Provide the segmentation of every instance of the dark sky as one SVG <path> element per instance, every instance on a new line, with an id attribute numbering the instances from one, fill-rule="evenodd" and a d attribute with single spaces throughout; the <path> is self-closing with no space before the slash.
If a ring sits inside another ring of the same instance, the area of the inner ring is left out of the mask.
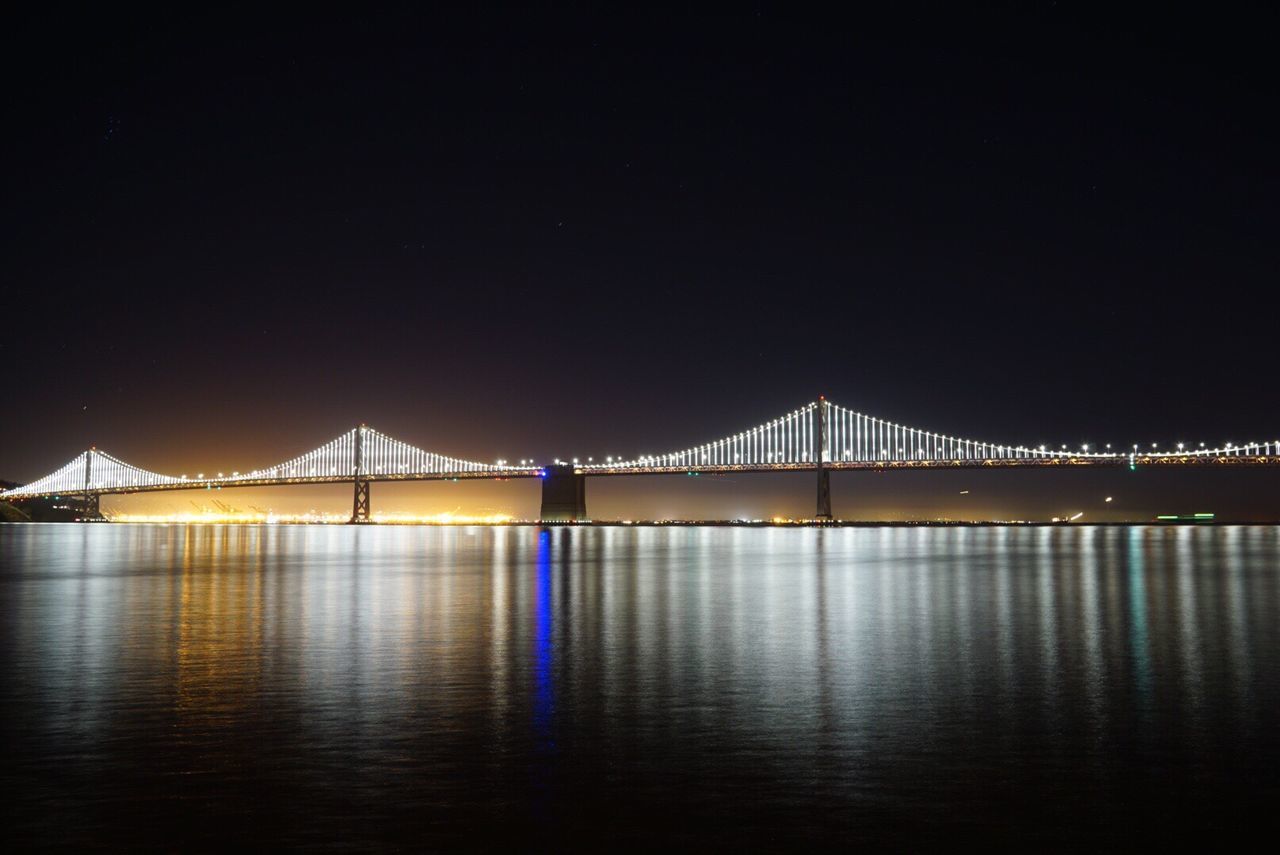
<path id="1" fill-rule="evenodd" d="M 899 16 L 826 17 L 779 3 L 703 17 L 675 11 L 304 16 L 249 11 L 52 13 L 11 18 L 3 34 L 6 114 L 0 321 L 0 477 L 29 481 L 93 443 L 143 467 L 172 472 L 265 465 L 305 450 L 361 421 L 438 452 L 482 459 L 661 452 L 736 432 L 823 395 L 849 407 L 928 429 L 1012 444 L 1270 439 L 1280 428 L 1275 391 L 1279 176 L 1273 37 L 1280 20 L 1164 11 L 1133 20 L 1073 3 L 1028 3 L 963 15 L 916 4 Z M 1227 497 L 1240 489 L 1280 510 L 1274 478 L 1251 472 L 1214 481 Z M 915 492 L 927 517 L 932 487 L 880 480 L 877 490 Z M 778 498 L 769 479 L 732 488 Z M 1006 511 L 1054 481 L 1002 498 Z"/>

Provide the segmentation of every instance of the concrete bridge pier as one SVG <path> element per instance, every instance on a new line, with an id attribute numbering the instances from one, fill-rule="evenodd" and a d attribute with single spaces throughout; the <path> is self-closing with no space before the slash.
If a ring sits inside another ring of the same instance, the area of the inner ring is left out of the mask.
<path id="1" fill-rule="evenodd" d="M 574 522 L 587 520 L 585 492 L 585 475 L 576 473 L 573 466 L 568 464 L 556 464 L 544 467 L 546 473 L 542 480 L 542 495 L 540 520 L 544 522 Z"/>

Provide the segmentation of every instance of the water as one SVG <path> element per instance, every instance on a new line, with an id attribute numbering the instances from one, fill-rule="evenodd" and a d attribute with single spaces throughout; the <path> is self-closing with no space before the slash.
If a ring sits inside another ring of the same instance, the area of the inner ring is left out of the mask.
<path id="1" fill-rule="evenodd" d="M 0 525 L 0 621 L 6 753 L 3 769 L 10 842 L 185 849 L 272 842 L 329 848 L 613 845 L 669 841 L 679 848 L 787 847 L 798 842 L 945 843 L 974 838 L 1004 846 L 1219 841 L 1274 823 L 1280 753 L 1280 530 L 1274 527 L 861 529 L 260 527 Z"/>

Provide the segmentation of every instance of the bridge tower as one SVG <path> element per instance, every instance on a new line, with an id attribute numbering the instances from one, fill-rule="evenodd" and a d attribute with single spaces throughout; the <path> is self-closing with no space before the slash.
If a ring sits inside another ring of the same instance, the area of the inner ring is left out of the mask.
<path id="1" fill-rule="evenodd" d="M 366 428 L 363 424 L 356 427 L 354 434 L 354 456 L 353 479 L 354 487 L 353 510 L 349 524 L 367 524 L 372 522 L 370 515 L 370 483 L 364 471 L 363 447 Z"/>
<path id="2" fill-rule="evenodd" d="M 94 448 L 92 447 L 85 452 L 84 490 L 82 500 L 81 521 L 99 521 L 103 519 L 100 509 L 100 495 L 92 491 L 92 463 L 94 456 Z"/>
<path id="3" fill-rule="evenodd" d="M 829 432 L 827 422 L 828 415 L 827 410 L 829 406 L 824 397 L 820 395 L 817 410 L 817 422 L 816 426 L 817 438 L 816 468 L 817 474 L 817 503 L 815 519 L 822 521 L 832 521 L 830 487 L 830 472 L 826 465 L 829 448 Z"/>
<path id="4" fill-rule="evenodd" d="M 542 497 L 540 515 L 540 520 L 544 522 L 575 522 L 587 520 L 585 493 L 585 475 L 576 472 L 572 464 L 555 464 L 544 467 L 545 474 L 542 479 Z"/>

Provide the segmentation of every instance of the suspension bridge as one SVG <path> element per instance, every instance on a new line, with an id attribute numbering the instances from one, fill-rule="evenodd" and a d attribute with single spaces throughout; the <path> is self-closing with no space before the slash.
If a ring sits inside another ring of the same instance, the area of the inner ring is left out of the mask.
<path id="1" fill-rule="evenodd" d="M 94 447 L 82 452 L 61 468 L 30 483 L 0 493 L 0 498 L 15 500 L 68 497 L 83 502 L 83 519 L 100 519 L 100 496 L 162 491 L 304 484 L 352 483 L 353 490 L 351 523 L 371 523 L 371 483 L 389 481 L 538 478 L 542 481 L 541 520 L 549 522 L 587 521 L 586 478 L 609 476 L 794 471 L 814 472 L 817 479 L 815 520 L 832 520 L 830 472 L 844 470 L 875 470 L 1111 466 L 1280 466 L 1280 440 L 1192 447 L 1181 444 L 1167 450 L 1139 444 L 1122 450 L 999 444 L 944 435 L 870 416 L 820 398 L 788 413 L 737 433 L 671 453 L 586 463 L 557 461 L 545 465 L 477 462 L 426 451 L 361 424 L 307 453 L 270 467 L 213 476 L 165 475 L 132 465 Z"/>

